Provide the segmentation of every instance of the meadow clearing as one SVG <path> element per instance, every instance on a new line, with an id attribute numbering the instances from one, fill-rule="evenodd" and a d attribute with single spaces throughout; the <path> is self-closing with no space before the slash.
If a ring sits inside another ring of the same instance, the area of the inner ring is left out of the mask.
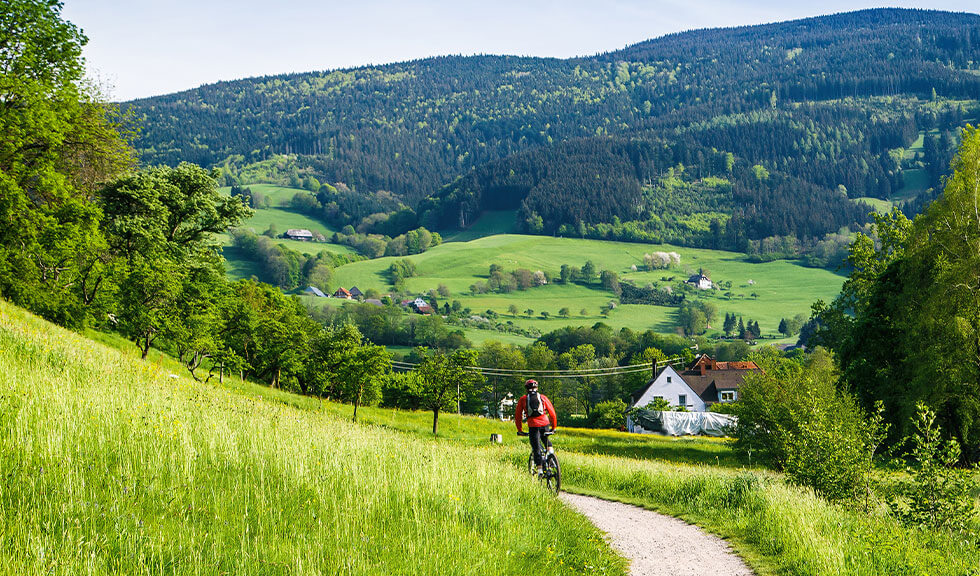
<path id="1" fill-rule="evenodd" d="M 721 319 L 729 311 L 759 322 L 765 335 L 775 336 L 780 319 L 809 313 L 810 305 L 817 299 L 831 300 L 838 294 L 844 279 L 842 275 L 823 269 L 807 268 L 786 260 L 764 263 L 751 263 L 744 255 L 725 251 L 685 248 L 673 246 L 511 234 L 499 234 L 466 241 L 447 242 L 424 253 L 407 257 L 416 264 L 417 276 L 405 280 L 409 291 L 424 293 L 443 284 L 450 290 L 450 297 L 477 313 L 490 309 L 499 314 L 501 320 L 547 332 L 566 325 L 591 325 L 600 320 L 616 328 L 625 327 L 640 331 L 674 332 L 676 308 L 650 305 L 621 305 L 603 317 L 601 308 L 617 297 L 597 285 L 553 284 L 509 293 L 472 294 L 469 286 L 488 278 L 490 264 L 498 264 L 506 271 L 522 268 L 547 271 L 557 277 L 562 264 L 580 267 L 590 259 L 599 270 L 608 269 L 619 274 L 620 281 L 629 280 L 641 286 L 673 277 L 676 283 L 703 268 L 710 273 L 712 280 L 732 282 L 731 297 L 724 296 L 724 291 L 703 291 L 695 295 L 715 304 Z M 391 290 L 388 268 L 396 258 L 381 258 L 344 265 L 335 270 L 330 286 L 374 288 L 382 292 Z M 655 251 L 677 251 L 681 256 L 681 263 L 668 270 L 643 271 L 643 255 Z M 559 317 L 561 308 L 569 308 L 569 318 Z M 518 309 L 516 316 L 507 311 L 511 305 Z M 720 328 L 720 319 L 713 325 L 716 330 Z M 540 317 L 542 312 L 548 312 L 548 319 Z"/>
<path id="2" fill-rule="evenodd" d="M 7 376 L 0 385 L 0 461 L 6 480 L 0 487 L 0 569 L 8 573 L 88 573 L 435 574 L 516 574 L 543 568 L 555 574 L 623 574 L 624 567 L 595 530 L 522 474 L 528 447 L 513 435 L 513 424 L 445 413 L 437 439 L 430 436 L 431 414 L 361 407 L 358 424 L 349 423 L 352 408 L 232 379 L 209 386 L 171 373 L 174 363 L 157 353 L 144 363 L 120 340 L 109 335 L 102 340 L 124 348 L 117 350 L 53 326 L 0 301 L 0 369 Z M 893 574 L 971 574 L 980 561 L 973 536 L 906 528 L 894 520 L 878 502 L 867 511 L 833 505 L 763 469 L 747 466 L 720 440 L 642 436 L 618 432 L 565 429 L 555 438 L 563 468 L 564 489 L 632 503 L 675 515 L 725 537 L 760 575 Z M 505 434 L 504 445 L 489 445 L 490 432 Z"/>

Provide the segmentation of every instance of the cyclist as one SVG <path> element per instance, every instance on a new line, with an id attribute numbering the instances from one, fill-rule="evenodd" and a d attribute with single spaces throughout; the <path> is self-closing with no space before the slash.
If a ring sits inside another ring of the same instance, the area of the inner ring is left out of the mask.
<path id="1" fill-rule="evenodd" d="M 552 448 L 551 440 L 545 433 L 548 429 L 557 430 L 557 417 L 552 403 L 545 395 L 538 392 L 538 382 L 529 378 L 525 383 L 527 394 L 520 398 L 516 407 L 515 420 L 518 434 L 523 433 L 522 420 L 526 415 L 529 431 L 528 433 L 537 472 L 540 476 L 543 469 L 543 463 L 540 451 L 542 441 L 547 448 Z"/>

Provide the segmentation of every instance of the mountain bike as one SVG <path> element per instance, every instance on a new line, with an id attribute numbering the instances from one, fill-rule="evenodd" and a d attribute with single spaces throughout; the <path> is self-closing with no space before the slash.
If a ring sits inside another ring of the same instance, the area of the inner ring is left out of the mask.
<path id="1" fill-rule="evenodd" d="M 542 441 L 540 448 L 540 455 L 542 459 L 542 471 L 538 479 L 547 485 L 548 490 L 556 495 L 559 493 L 561 484 L 561 475 L 559 463 L 554 451 L 553 447 L 546 447 Z M 533 475 L 538 475 L 535 464 L 533 451 L 529 456 L 528 463 L 529 472 Z M 554 431 L 547 431 L 544 436 L 550 436 L 556 433 Z M 528 436 L 527 432 L 519 432 L 518 436 Z"/>

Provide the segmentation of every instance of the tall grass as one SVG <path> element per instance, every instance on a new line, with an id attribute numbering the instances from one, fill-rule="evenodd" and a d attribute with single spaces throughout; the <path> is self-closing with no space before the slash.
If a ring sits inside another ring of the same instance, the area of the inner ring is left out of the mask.
<path id="1" fill-rule="evenodd" d="M 839 575 L 963 575 L 980 573 L 980 552 L 976 535 L 929 531 L 904 527 L 882 509 L 866 512 L 832 505 L 807 490 L 788 485 L 776 474 L 729 470 L 714 467 L 639 461 L 612 457 L 589 457 L 571 453 L 562 453 L 563 484 L 580 492 L 629 502 L 668 513 L 698 524 L 731 540 L 738 551 L 761 573 L 814 576 Z"/>
<path id="2" fill-rule="evenodd" d="M 586 521 L 563 507 L 513 467 L 475 447 L 454 447 L 381 429 L 352 425 L 337 418 L 168 376 L 169 371 L 128 357 L 51 326 L 0 301 L 0 510 L 0 572 L 12 574 L 489 574 L 518 574 L 542 569 L 561 574 L 624 574 L 623 563 Z"/>

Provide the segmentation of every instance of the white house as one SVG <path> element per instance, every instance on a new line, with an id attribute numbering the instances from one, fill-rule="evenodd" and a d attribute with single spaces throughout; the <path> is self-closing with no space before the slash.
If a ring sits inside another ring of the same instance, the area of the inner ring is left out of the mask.
<path id="1" fill-rule="evenodd" d="M 737 400 L 739 387 L 748 373 L 761 371 L 754 362 L 719 362 L 704 354 L 700 354 L 691 365 L 680 371 L 668 365 L 659 370 L 654 378 L 649 381 L 646 386 L 633 394 L 633 407 L 641 408 L 653 402 L 659 398 L 665 400 L 674 408 L 683 407 L 692 412 L 705 412 L 712 404 L 733 402 Z M 637 432 L 645 431 L 627 418 L 627 429 Z"/>
<path id="2" fill-rule="evenodd" d="M 643 407 L 659 399 L 664 399 L 674 408 L 683 406 L 691 411 L 703 412 L 707 409 L 706 403 L 673 367 L 668 365 L 661 370 L 653 380 L 648 383 L 646 388 L 634 401 L 633 407 Z"/>
<path id="3" fill-rule="evenodd" d="M 284 238 L 302 241 L 313 241 L 313 234 L 310 230 L 304 229 L 288 229 L 283 235 Z"/>
<path id="4" fill-rule="evenodd" d="M 710 290 L 713 286 L 713 284 L 709 277 L 704 274 L 702 269 L 698 273 L 692 276 L 688 279 L 687 283 L 692 285 L 701 290 Z"/>

